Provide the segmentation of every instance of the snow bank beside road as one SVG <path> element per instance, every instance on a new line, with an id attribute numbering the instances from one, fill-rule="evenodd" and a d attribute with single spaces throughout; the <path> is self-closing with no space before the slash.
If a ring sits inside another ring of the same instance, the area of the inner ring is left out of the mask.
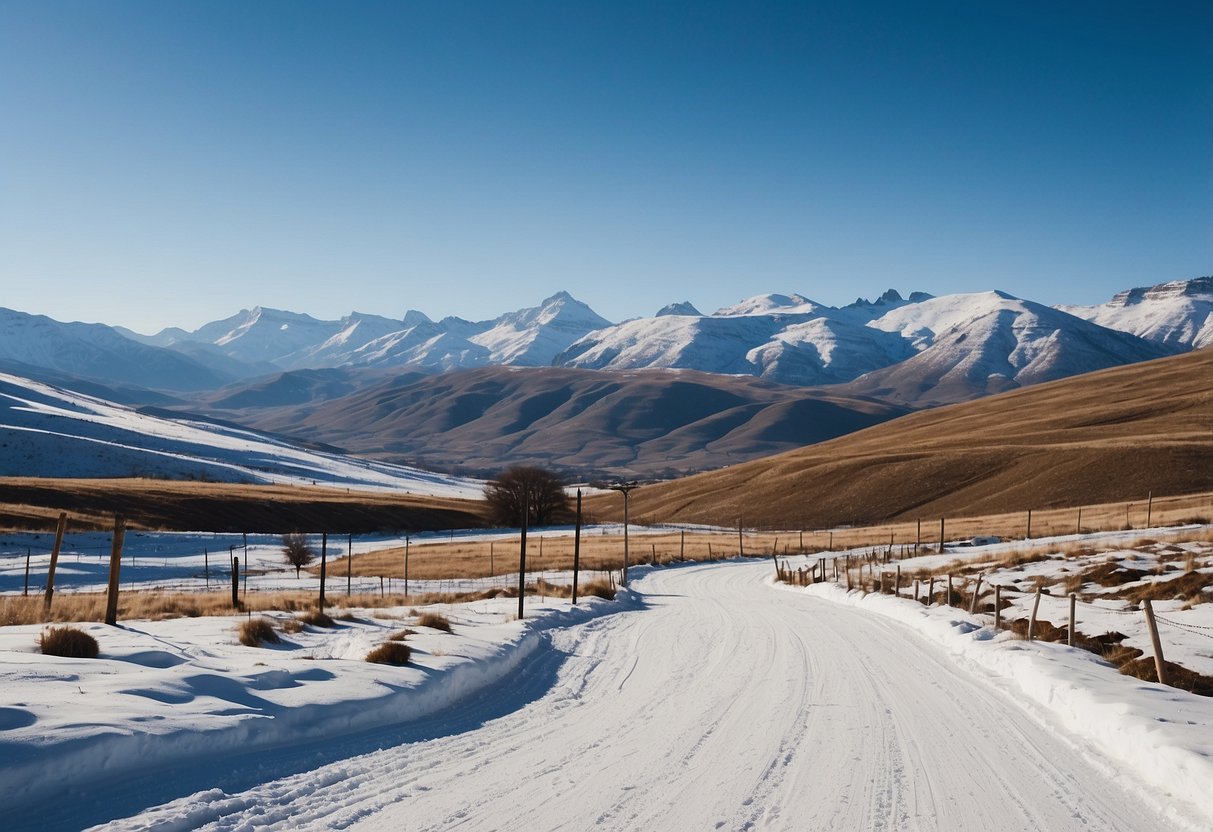
<path id="1" fill-rule="evenodd" d="M 357 621 L 340 621 L 334 629 L 309 628 L 282 636 L 284 643 L 255 649 L 238 644 L 235 629 L 245 616 L 125 622 L 123 626 L 81 625 L 100 641 L 101 657 L 93 660 L 48 657 L 36 652 L 41 625 L 0 628 L 0 803 L 16 810 L 16 828 L 34 827 L 37 803 L 68 785 L 78 792 L 127 773 L 221 764 L 225 755 L 291 745 L 395 725 L 430 715 L 492 686 L 514 672 L 540 647 L 544 629 L 586 619 L 618 606 L 589 598 L 575 609 L 565 601 L 527 601 L 527 621 L 513 620 L 518 599 L 503 598 L 434 608 L 451 619 L 454 634 L 419 627 L 405 609 L 356 611 Z M 406 626 L 417 631 L 406 638 L 414 657 L 407 667 L 376 666 L 362 660 L 370 649 Z"/>
<path id="2" fill-rule="evenodd" d="M 996 632 L 982 618 L 947 606 L 925 607 L 910 600 L 846 590 L 834 584 L 821 584 L 794 590 L 873 612 L 906 624 L 947 649 L 953 656 L 991 675 L 1009 681 L 1015 691 L 1028 698 L 1029 709 L 1054 714 L 1066 729 L 1091 743 L 1099 752 L 1154 789 L 1195 806 L 1203 815 L 1213 818 L 1213 795 L 1208 786 L 1213 780 L 1213 699 L 1123 675 L 1090 652 L 1055 643 L 1022 641 L 1008 632 Z"/>

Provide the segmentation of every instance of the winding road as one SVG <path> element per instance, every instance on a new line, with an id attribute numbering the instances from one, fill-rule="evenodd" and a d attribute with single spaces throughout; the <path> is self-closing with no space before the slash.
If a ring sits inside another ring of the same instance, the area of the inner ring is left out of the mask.
<path id="1" fill-rule="evenodd" d="M 940 649 L 897 624 L 845 607 L 767 586 L 767 564 L 732 563 L 655 570 L 634 584 L 646 606 L 548 632 L 552 649 L 540 650 L 514 682 L 463 706 L 464 723 L 429 738 L 398 743 L 229 793 L 215 789 L 149 808 L 102 829 L 156 829 L 555 830 L 1051 830 L 1158 830 L 1176 828 L 1106 763 L 1015 703 L 1006 691 L 957 667 Z"/>

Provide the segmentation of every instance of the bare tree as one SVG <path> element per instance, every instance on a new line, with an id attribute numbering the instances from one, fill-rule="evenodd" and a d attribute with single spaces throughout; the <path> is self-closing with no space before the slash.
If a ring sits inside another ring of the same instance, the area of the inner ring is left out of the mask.
<path id="1" fill-rule="evenodd" d="M 287 563 L 295 567 L 298 580 L 301 568 L 310 564 L 315 558 L 315 554 L 309 545 L 305 535 L 299 531 L 282 535 L 282 549 L 284 557 Z"/>
<path id="2" fill-rule="evenodd" d="M 538 525 L 567 519 L 570 515 L 569 503 L 562 480 L 556 474 L 541 468 L 516 465 L 489 481 L 485 487 L 485 498 L 489 505 L 491 523 L 506 526 L 521 526 L 524 501 L 528 508 L 527 525 Z"/>

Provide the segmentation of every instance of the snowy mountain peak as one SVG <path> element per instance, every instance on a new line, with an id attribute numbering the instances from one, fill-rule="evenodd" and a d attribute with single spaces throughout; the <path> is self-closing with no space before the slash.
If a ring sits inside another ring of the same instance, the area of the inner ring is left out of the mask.
<path id="1" fill-rule="evenodd" d="M 1154 342 L 1177 348 L 1190 349 L 1213 345 L 1213 277 L 1199 277 L 1189 280 L 1168 282 L 1152 286 L 1129 289 L 1118 293 L 1106 303 L 1092 306 L 1061 306 L 1057 307 L 1074 315 L 1110 328 L 1125 331 Z"/>
<path id="2" fill-rule="evenodd" d="M 811 314 L 824 307 L 799 294 L 786 295 L 773 293 L 760 295 L 745 299 L 734 305 L 720 308 L 713 315 L 717 317 L 729 317 L 753 315 L 767 315 L 775 313 L 790 314 Z"/>
<path id="3" fill-rule="evenodd" d="M 666 305 L 656 312 L 655 317 L 672 316 L 688 316 L 701 317 L 702 313 L 689 301 L 685 301 Z"/>

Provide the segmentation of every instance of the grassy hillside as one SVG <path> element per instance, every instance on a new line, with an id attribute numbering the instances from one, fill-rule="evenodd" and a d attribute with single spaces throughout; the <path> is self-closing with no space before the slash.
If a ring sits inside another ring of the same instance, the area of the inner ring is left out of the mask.
<path id="1" fill-rule="evenodd" d="M 817 527 L 945 515 L 990 513 L 1144 498 L 1147 493 L 1178 494 L 1213 489 L 1213 349 L 1098 372 L 962 404 L 912 414 L 848 436 L 757 461 L 637 490 L 632 496 L 632 517 L 650 520 L 732 524 L 740 517 L 749 525 Z M 601 518 L 618 514 L 617 499 L 597 498 L 592 505 Z"/>
<path id="2" fill-rule="evenodd" d="M 290 531 L 352 533 L 405 530 L 435 530 L 484 526 L 479 502 L 322 487 L 269 486 L 135 479 L 68 479 L 0 478 L 0 528 L 53 530 L 60 510 L 69 512 L 72 529 L 112 527 L 114 514 L 124 515 L 130 528 L 194 531 L 286 533 Z"/>

